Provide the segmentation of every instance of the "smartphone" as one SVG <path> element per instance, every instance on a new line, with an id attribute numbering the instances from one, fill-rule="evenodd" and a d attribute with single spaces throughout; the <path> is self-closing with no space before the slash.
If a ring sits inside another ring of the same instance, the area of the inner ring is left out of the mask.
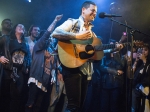
<path id="1" fill-rule="evenodd" d="M 142 55 L 142 48 L 138 48 L 137 53 L 137 57 L 138 59 L 141 53 Z"/>
<path id="2" fill-rule="evenodd" d="M 131 57 L 131 51 L 128 51 L 127 54 L 128 57 Z"/>
<path id="3" fill-rule="evenodd" d="M 142 48 L 138 48 L 137 53 L 142 54 Z"/>

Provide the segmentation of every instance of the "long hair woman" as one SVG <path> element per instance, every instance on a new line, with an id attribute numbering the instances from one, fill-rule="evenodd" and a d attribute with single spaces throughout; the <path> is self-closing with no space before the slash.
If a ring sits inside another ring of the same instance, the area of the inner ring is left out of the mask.
<path id="1" fill-rule="evenodd" d="M 28 70 L 30 63 L 28 56 L 29 52 L 28 47 L 25 42 L 24 40 L 24 36 L 25 30 L 24 25 L 20 24 L 18 24 L 14 26 L 10 34 L 10 37 L 6 36 L 4 36 L 1 38 L 0 39 L 0 45 L 2 54 L 4 58 L 4 60 L 0 62 L 3 64 L 3 71 L 2 88 L 1 95 L 2 93 L 1 100 L 1 104 L 3 112 L 23 112 L 24 110 L 25 100 L 27 96 L 27 76 Z"/>
<path id="2" fill-rule="evenodd" d="M 132 96 L 132 112 L 144 112 L 146 103 L 145 102 L 148 98 L 149 100 L 149 95 L 150 79 L 150 43 L 149 45 L 148 43 L 144 45 L 141 50 L 141 53 L 139 53 L 139 56 L 134 63 L 133 68 L 134 70 L 135 68 L 134 75 L 133 85 Z M 140 61 L 142 62 L 141 66 L 137 67 L 137 63 Z"/>

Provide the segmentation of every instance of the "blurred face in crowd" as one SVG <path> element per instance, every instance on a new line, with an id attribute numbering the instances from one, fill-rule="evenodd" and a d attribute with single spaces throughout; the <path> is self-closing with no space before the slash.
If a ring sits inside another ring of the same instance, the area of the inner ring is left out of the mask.
<path id="1" fill-rule="evenodd" d="M 147 47 L 143 47 L 142 52 L 142 53 L 146 58 L 148 56 L 149 50 Z"/>
<path id="2" fill-rule="evenodd" d="M 136 59 L 138 56 L 136 50 L 135 46 L 134 48 L 133 46 L 133 59 Z"/>
<path id="3" fill-rule="evenodd" d="M 18 24 L 16 28 L 16 33 L 14 34 L 24 34 L 25 33 L 25 29 L 24 25 L 20 24 Z"/>
<path id="4" fill-rule="evenodd" d="M 149 53 L 149 49 L 147 47 L 143 47 L 141 50 L 141 52 L 139 56 L 139 57 L 141 60 L 146 59 Z"/>
<path id="5" fill-rule="evenodd" d="M 38 38 L 40 33 L 40 28 L 38 27 L 33 27 L 31 32 L 31 36 L 35 38 Z"/>
<path id="6" fill-rule="evenodd" d="M 97 6 L 90 4 L 88 8 L 83 7 L 82 10 L 82 15 L 85 21 L 89 22 L 94 21 L 95 18 L 97 13 Z"/>
<path id="7" fill-rule="evenodd" d="M 9 20 L 4 20 L 4 22 L 2 24 L 2 29 L 10 32 L 12 29 L 12 22 Z"/>

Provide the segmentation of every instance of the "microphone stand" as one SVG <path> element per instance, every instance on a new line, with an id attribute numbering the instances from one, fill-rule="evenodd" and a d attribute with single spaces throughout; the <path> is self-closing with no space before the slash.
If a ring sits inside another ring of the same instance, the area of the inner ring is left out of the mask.
<path id="1" fill-rule="evenodd" d="M 130 29 L 131 31 L 130 30 L 131 38 L 131 64 L 130 62 L 128 66 L 129 68 L 129 73 L 128 71 L 129 75 L 128 73 L 129 83 L 129 90 L 128 88 L 129 92 L 128 93 L 127 91 L 128 95 L 127 101 L 128 99 L 127 103 L 128 102 L 126 106 L 127 106 L 127 108 L 126 112 L 131 112 L 132 98 L 132 85 L 134 76 L 132 67 L 133 63 L 132 65 L 133 61 L 132 63 L 133 59 L 132 61 L 133 55 L 133 44 L 134 36 L 135 32 L 137 32 L 147 36 L 150 37 L 150 35 L 147 34 L 142 32 L 141 31 L 130 26 L 122 23 L 113 19 L 114 18 L 110 18 L 111 20 L 112 21 L 117 22 L 115 23 L 119 23 L 118 24 Z"/>
<path id="2" fill-rule="evenodd" d="M 149 37 L 150 37 L 150 35 L 147 34 L 142 32 L 141 31 L 130 26 L 120 22 L 115 20 L 116 19 L 111 18 L 110 17 L 111 21 L 113 21 L 119 24 L 120 25 L 124 26 L 134 31 L 134 33 L 137 32 Z"/>

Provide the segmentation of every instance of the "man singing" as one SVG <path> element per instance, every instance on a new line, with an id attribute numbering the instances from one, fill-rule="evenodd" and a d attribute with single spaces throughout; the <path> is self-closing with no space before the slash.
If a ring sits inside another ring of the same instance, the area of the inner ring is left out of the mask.
<path id="1" fill-rule="evenodd" d="M 63 68 L 62 72 L 65 85 L 66 89 L 67 98 L 68 98 L 67 112 L 79 112 L 79 111 L 83 112 L 82 107 L 84 100 L 86 95 L 87 87 L 89 80 L 91 80 L 91 77 L 94 71 L 93 70 L 93 64 L 91 61 L 87 61 L 82 65 L 78 67 L 73 68 L 64 66 L 62 66 Z M 53 37 L 58 39 L 59 40 L 68 41 L 73 40 L 78 41 L 78 40 L 82 41 L 89 40 L 95 37 L 96 39 L 96 35 L 91 30 L 93 26 L 91 22 L 94 21 L 95 18 L 97 13 L 97 7 L 95 3 L 91 1 L 85 1 L 82 5 L 81 10 L 81 14 L 79 18 L 77 19 L 70 19 L 66 20 L 63 24 L 56 28 L 52 34 Z M 65 57 L 66 59 L 68 58 L 66 57 Z M 59 55 L 61 56 L 60 53 Z M 70 63 L 69 61 L 68 63 Z"/>

